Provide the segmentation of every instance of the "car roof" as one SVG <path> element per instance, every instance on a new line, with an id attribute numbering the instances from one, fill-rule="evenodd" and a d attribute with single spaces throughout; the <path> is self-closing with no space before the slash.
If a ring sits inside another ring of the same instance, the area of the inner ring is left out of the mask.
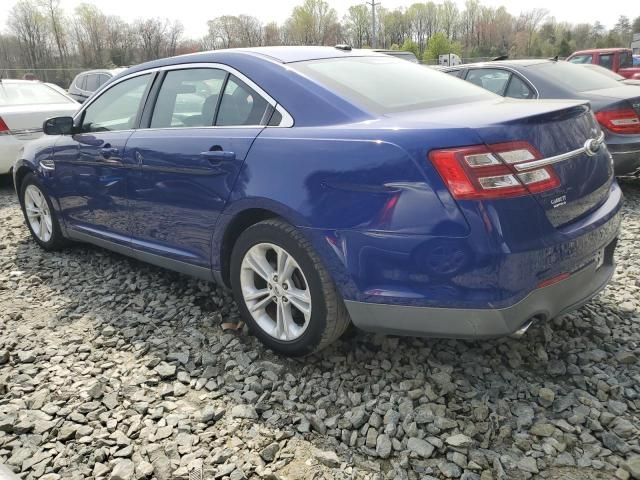
<path id="1" fill-rule="evenodd" d="M 116 67 L 118 68 L 108 69 L 96 69 L 84 71 L 81 72 L 77 75 L 91 74 L 102 73 L 106 73 L 110 74 L 114 76 L 127 69 L 127 67 Z"/>
<path id="2" fill-rule="evenodd" d="M 631 49 L 622 47 L 619 47 L 615 48 L 608 48 L 594 49 L 590 49 L 582 50 L 574 52 L 571 56 L 582 54 L 603 53 L 611 53 L 627 51 L 631 51 Z"/>
<path id="3" fill-rule="evenodd" d="M 169 61 L 182 58 L 195 62 L 215 62 L 219 57 L 233 55 L 241 56 L 246 55 L 256 56 L 280 63 L 287 63 L 334 58 L 362 57 L 371 56 L 380 56 L 387 57 L 385 54 L 368 49 L 353 49 L 349 50 L 333 47 L 301 46 L 272 46 L 268 47 L 236 48 L 220 50 L 207 51 L 173 57 L 152 62 L 158 65 L 165 61 L 168 63 L 176 63 Z"/>

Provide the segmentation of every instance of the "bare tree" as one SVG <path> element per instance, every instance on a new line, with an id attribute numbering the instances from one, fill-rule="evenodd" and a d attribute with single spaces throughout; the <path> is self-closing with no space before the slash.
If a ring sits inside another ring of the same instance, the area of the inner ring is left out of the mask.
<path id="1" fill-rule="evenodd" d="M 140 40 L 141 56 L 141 60 L 146 61 L 160 57 L 166 45 L 166 35 L 169 28 L 167 19 L 153 18 L 148 19 L 141 19 L 136 22 L 135 29 Z"/>
<path id="2" fill-rule="evenodd" d="M 521 13 L 518 22 L 522 30 L 526 31 L 527 37 L 527 43 L 526 45 L 527 55 L 531 55 L 532 46 L 534 34 L 544 19 L 548 16 L 549 12 L 548 10 L 540 8 L 535 8 Z"/>
<path id="3" fill-rule="evenodd" d="M 48 18 L 50 28 L 56 43 L 60 64 L 64 67 L 67 63 L 67 57 L 68 55 L 66 43 L 66 36 L 64 30 L 64 16 L 60 6 L 60 0 L 40 0 L 39 4 L 45 11 Z"/>
<path id="4" fill-rule="evenodd" d="M 269 46 L 282 45 L 282 39 L 281 30 L 276 22 L 271 22 L 264 26 L 263 33 L 263 44 Z"/>
<path id="5" fill-rule="evenodd" d="M 349 44 L 357 48 L 361 48 L 366 44 L 372 44 L 369 38 L 370 34 L 370 15 L 367 6 L 363 5 L 354 5 L 349 8 L 347 13 L 344 17 L 343 22 L 345 29 L 345 34 L 347 35 Z"/>
<path id="6" fill-rule="evenodd" d="M 19 44 L 24 52 L 24 58 L 28 67 L 32 68 L 36 68 L 40 66 L 47 65 L 48 53 L 48 44 L 47 40 L 48 34 L 46 19 L 43 14 L 39 11 L 38 6 L 33 0 L 19 0 L 12 9 L 9 14 L 7 23 L 10 31 L 15 34 Z"/>

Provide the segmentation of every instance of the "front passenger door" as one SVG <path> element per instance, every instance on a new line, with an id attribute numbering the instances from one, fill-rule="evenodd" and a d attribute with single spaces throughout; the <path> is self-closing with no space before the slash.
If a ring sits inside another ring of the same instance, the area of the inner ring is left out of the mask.
<path id="1" fill-rule="evenodd" d="M 115 84 L 90 103 L 77 119 L 79 133 L 61 137 L 54 156 L 57 187 L 64 223 L 74 231 L 122 244 L 128 244 L 130 239 L 127 193 L 127 177 L 135 163 L 126 150 L 126 143 L 137 125 L 143 104 L 152 80 L 152 74 L 143 74 Z"/>

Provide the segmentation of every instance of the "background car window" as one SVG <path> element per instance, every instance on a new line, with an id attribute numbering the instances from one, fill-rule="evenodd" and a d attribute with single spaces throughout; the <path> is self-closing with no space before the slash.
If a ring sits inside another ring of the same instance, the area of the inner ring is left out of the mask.
<path id="1" fill-rule="evenodd" d="M 460 70 L 449 70 L 450 71 L 445 71 L 446 74 L 456 77 L 460 77 L 462 71 Z"/>
<path id="2" fill-rule="evenodd" d="M 98 77 L 98 85 L 99 87 L 106 83 L 111 77 L 109 75 L 103 74 L 99 74 Z"/>
<path id="3" fill-rule="evenodd" d="M 482 87 L 490 91 L 499 95 L 503 95 L 511 74 L 507 71 L 498 69 L 470 69 L 467 75 L 466 80 L 474 84 Z"/>
<path id="4" fill-rule="evenodd" d="M 76 84 L 77 88 L 82 89 L 80 90 L 85 90 L 86 84 L 86 80 L 87 76 L 85 75 L 80 75 L 77 79 Z"/>
<path id="5" fill-rule="evenodd" d="M 534 93 L 531 89 L 520 77 L 516 75 L 512 75 L 511 81 L 510 81 L 505 94 L 506 97 L 520 99 L 530 99 L 534 97 Z"/>
<path id="6" fill-rule="evenodd" d="M 133 128 L 140 104 L 148 84 L 151 78 L 151 74 L 145 74 L 121 82 L 104 91 L 85 111 L 82 127 L 82 132 L 94 132 L 124 130 Z"/>
<path id="7" fill-rule="evenodd" d="M 620 63 L 619 68 L 629 68 L 633 67 L 633 60 L 631 52 L 621 52 L 620 55 Z"/>
<path id="8" fill-rule="evenodd" d="M 233 126 L 262 125 L 269 120 L 271 109 L 269 103 L 261 96 L 239 79 L 231 75 L 227 83 L 221 103 L 216 123 L 217 126 Z"/>
<path id="9" fill-rule="evenodd" d="M 602 53 L 599 58 L 599 65 L 603 67 L 612 70 L 613 68 L 613 58 L 614 58 L 613 54 L 602 55 Z"/>
<path id="10" fill-rule="evenodd" d="M 588 63 L 592 63 L 592 58 L 593 58 L 591 54 L 586 54 L 588 55 L 578 55 L 573 57 L 568 61 L 571 63 L 583 64 Z"/>
<path id="11" fill-rule="evenodd" d="M 164 78 L 154 109 L 151 121 L 151 128 L 188 127 L 212 126 L 220 93 L 227 73 L 218 69 L 205 69 L 201 68 L 169 71 Z"/>
<path id="12" fill-rule="evenodd" d="M 85 90 L 92 92 L 94 92 L 98 87 L 98 75 L 96 74 L 89 74 L 86 81 Z"/>

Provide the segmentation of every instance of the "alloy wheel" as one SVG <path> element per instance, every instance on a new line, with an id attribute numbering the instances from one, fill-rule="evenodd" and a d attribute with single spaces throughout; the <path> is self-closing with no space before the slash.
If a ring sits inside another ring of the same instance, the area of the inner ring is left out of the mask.
<path id="1" fill-rule="evenodd" d="M 294 341 L 304 334 L 309 324 L 312 308 L 311 292 L 304 274 L 295 258 L 282 247 L 269 243 L 260 243 L 251 247 L 245 254 L 241 263 L 240 284 L 243 298 L 249 311 L 256 323 L 265 333 L 280 341 Z"/>
<path id="2" fill-rule="evenodd" d="M 53 232 L 53 225 L 51 213 L 48 204 L 44 195 L 38 187 L 32 184 L 25 189 L 24 196 L 24 201 L 25 209 L 29 223 L 33 232 L 39 240 L 45 243 L 51 239 Z"/>

